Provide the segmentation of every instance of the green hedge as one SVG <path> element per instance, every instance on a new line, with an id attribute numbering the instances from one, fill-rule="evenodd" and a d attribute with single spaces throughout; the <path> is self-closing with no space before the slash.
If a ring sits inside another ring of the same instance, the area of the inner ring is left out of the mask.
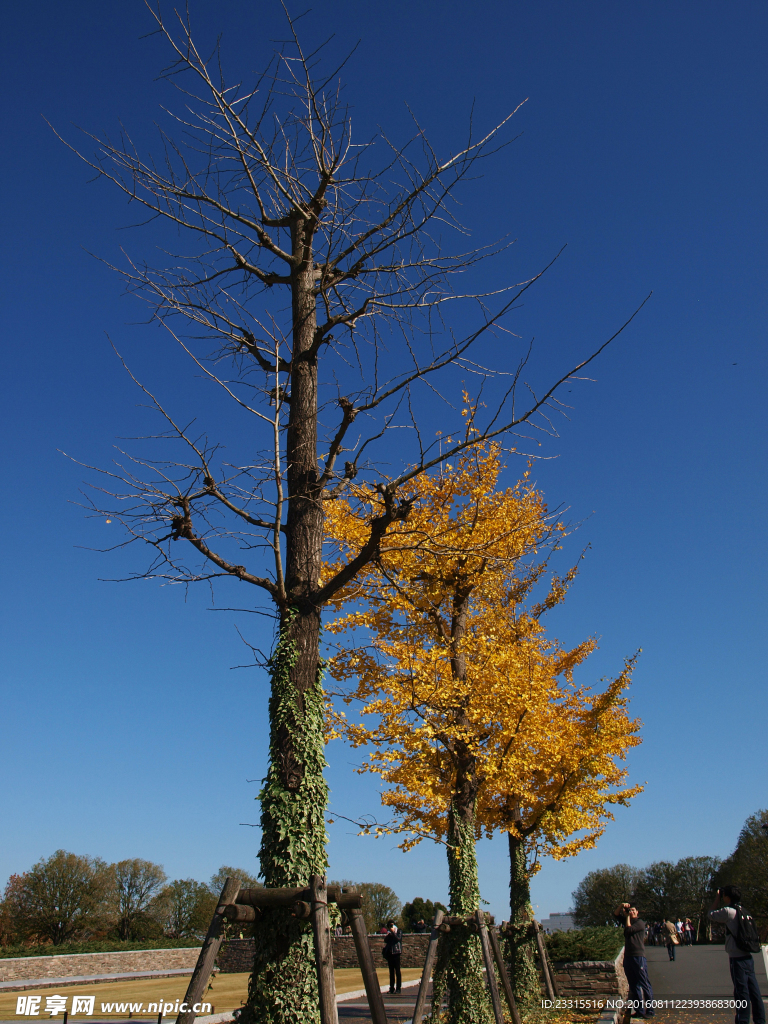
<path id="1" fill-rule="evenodd" d="M 590 960 L 605 961 L 615 959 L 624 943 L 623 931 L 619 928 L 607 926 L 603 927 L 590 927 L 579 930 L 558 931 L 546 937 L 547 948 L 550 958 L 554 961 L 565 961 L 569 962 Z"/>
<path id="2" fill-rule="evenodd" d="M 90 953 L 134 951 L 161 949 L 190 948 L 200 947 L 201 941 L 197 939 L 180 939 L 162 938 L 164 939 L 139 942 L 126 942 L 103 940 L 58 945 L 16 946 L 0 947 L 0 958 L 65 955 Z"/>

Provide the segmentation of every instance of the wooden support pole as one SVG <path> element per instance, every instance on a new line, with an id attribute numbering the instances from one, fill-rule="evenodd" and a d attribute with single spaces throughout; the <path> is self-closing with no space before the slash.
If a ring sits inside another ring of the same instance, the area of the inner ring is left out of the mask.
<path id="1" fill-rule="evenodd" d="M 494 968 L 494 961 L 488 934 L 484 912 L 478 908 L 475 917 L 479 932 L 488 985 L 496 1024 L 504 1024 L 504 1016 Z"/>
<path id="2" fill-rule="evenodd" d="M 436 954 L 444 912 L 439 907 L 436 911 L 427 951 L 424 967 L 412 1019 L 413 1024 L 421 1024 L 429 983 Z"/>
<path id="3" fill-rule="evenodd" d="M 547 995 L 550 1000 L 556 1000 L 555 990 L 549 968 L 549 964 L 543 939 L 541 930 L 538 922 L 534 919 L 532 924 L 535 934 L 540 960 L 541 961 Z"/>
<path id="4" fill-rule="evenodd" d="M 543 946 L 545 956 L 554 999 L 559 999 L 559 992 L 551 960 L 545 942 L 543 929 L 539 924 L 539 928 L 542 934 Z"/>
<path id="5" fill-rule="evenodd" d="M 324 876 L 314 874 L 310 877 L 311 913 L 320 1001 L 320 1012 L 321 1024 L 338 1024 L 338 1016 L 333 967 L 326 881 Z"/>
<path id="6" fill-rule="evenodd" d="M 511 983 L 502 955 L 498 939 L 495 931 L 492 927 L 488 929 L 488 935 L 494 957 L 502 983 L 512 1019 L 514 1024 L 521 1024 L 521 1020 Z"/>
<path id="7" fill-rule="evenodd" d="M 311 902 L 311 896 L 310 889 L 306 887 L 296 888 L 272 888 L 260 887 L 241 889 L 235 902 L 240 905 L 248 905 L 256 908 L 271 907 L 281 907 L 291 910 L 297 902 Z M 358 893 L 347 893 L 337 886 L 332 886 L 327 888 L 326 902 L 334 902 L 346 909 L 360 907 L 362 902 L 362 896 Z"/>
<path id="8" fill-rule="evenodd" d="M 210 924 L 193 973 L 185 995 L 184 1002 L 189 1008 L 186 1012 L 180 1013 L 177 1018 L 177 1024 L 193 1024 L 196 1015 L 191 1006 L 201 1001 L 208 984 L 213 967 L 223 939 L 224 917 L 224 907 L 235 902 L 241 885 L 237 878 L 228 877 L 225 882 Z"/>
<path id="9" fill-rule="evenodd" d="M 231 904 L 223 908 L 223 915 L 227 922 L 254 922 L 260 914 L 260 911 L 253 907 L 242 905 Z"/>
<path id="10" fill-rule="evenodd" d="M 355 908 L 347 911 L 349 923 L 351 927 L 356 949 L 358 961 L 363 977 L 373 1024 L 387 1024 L 386 1012 L 367 935 L 364 919 L 360 909 Z"/>

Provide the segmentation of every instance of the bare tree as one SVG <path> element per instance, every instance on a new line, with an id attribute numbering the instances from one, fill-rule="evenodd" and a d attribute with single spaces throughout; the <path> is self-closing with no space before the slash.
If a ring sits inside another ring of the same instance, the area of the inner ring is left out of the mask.
<path id="1" fill-rule="evenodd" d="M 135 921 L 146 913 L 155 898 L 161 891 L 167 879 L 167 875 L 161 866 L 139 858 L 132 858 L 110 865 L 113 885 L 113 897 L 115 901 L 118 921 L 117 928 L 119 937 L 124 940 L 137 937 L 133 934 Z"/>
<path id="2" fill-rule="evenodd" d="M 486 294 L 455 291 L 452 281 L 504 247 L 447 248 L 441 235 L 463 238 L 466 233 L 456 216 L 458 191 L 478 172 L 480 162 L 503 146 L 510 117 L 476 137 L 471 123 L 465 143 L 453 155 L 439 156 L 414 118 L 413 138 L 404 146 L 393 145 L 382 133 L 358 143 L 338 81 L 340 66 L 321 76 L 319 49 L 306 53 L 289 17 L 289 40 L 253 83 L 226 85 L 218 50 L 207 60 L 193 41 L 188 21 L 180 17 L 171 27 L 156 10 L 156 24 L 174 54 L 166 74 L 184 95 L 184 111 L 170 118 L 176 129 L 160 129 L 158 158 L 144 158 L 124 129 L 117 140 L 93 136 L 99 152 L 87 162 L 152 219 L 172 227 L 162 267 L 129 258 L 119 272 L 202 375 L 229 397 L 244 417 L 227 450 L 196 424 L 169 411 L 137 381 L 166 424 L 160 436 L 173 453 L 122 452 L 93 501 L 94 511 L 121 521 L 130 541 L 149 545 L 154 559 L 140 575 L 183 584 L 225 578 L 251 585 L 269 601 L 277 621 L 276 644 L 268 662 L 272 678 L 270 768 L 261 799 L 261 874 L 269 887 L 305 884 L 310 873 L 326 870 L 320 635 L 322 607 L 373 557 L 389 526 L 409 515 L 408 481 L 483 438 L 509 436 L 525 423 L 547 431 L 558 387 L 578 374 L 609 342 L 536 394 L 522 379 L 528 353 L 512 357 L 508 316 L 535 279 Z M 311 938 L 305 924 L 280 911 L 261 930 L 244 1021 L 316 1021 Z M 360 547 L 333 577 L 323 578 L 324 503 L 362 490 L 377 495 L 377 513 L 365 522 Z M 456 413 L 460 375 L 476 380 L 487 414 L 468 438 Z M 428 396 L 444 402 L 443 431 L 414 412 Z M 487 356 L 496 373 L 480 364 L 485 338 L 503 343 Z M 452 320 L 452 310 L 475 307 L 475 326 L 459 333 L 471 310 Z M 437 391 L 440 377 L 453 367 L 461 372 L 444 380 L 445 397 Z"/>

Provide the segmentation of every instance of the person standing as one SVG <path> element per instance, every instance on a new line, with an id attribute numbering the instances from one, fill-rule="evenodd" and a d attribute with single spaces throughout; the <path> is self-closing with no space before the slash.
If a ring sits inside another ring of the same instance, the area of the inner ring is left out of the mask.
<path id="1" fill-rule="evenodd" d="M 718 890 L 709 915 L 711 921 L 725 925 L 726 931 L 725 950 L 729 957 L 730 972 L 734 988 L 734 999 L 737 1003 L 735 1018 L 735 1024 L 749 1024 L 751 1003 L 752 1017 L 754 1024 L 765 1024 L 766 1020 L 765 1008 L 756 978 L 752 953 L 738 944 L 738 919 L 741 911 L 741 890 L 735 886 L 727 885 Z"/>
<path id="2" fill-rule="evenodd" d="M 387 936 L 383 951 L 383 955 L 389 964 L 389 994 L 401 993 L 401 965 L 402 943 L 402 934 L 394 921 L 388 921 L 387 926 Z"/>
<path id="3" fill-rule="evenodd" d="M 675 924 L 669 920 L 665 920 L 662 926 L 665 938 L 665 943 L 670 961 L 675 962 L 675 947 L 679 942 L 679 936 Z"/>
<path id="4" fill-rule="evenodd" d="M 623 923 L 625 942 L 623 964 L 629 987 L 629 998 L 635 1005 L 633 1016 L 643 1018 L 653 1016 L 654 1012 L 652 1005 L 653 991 L 648 974 L 644 940 L 646 927 L 644 922 L 640 919 L 637 908 L 628 903 L 619 905 L 615 913 L 616 918 Z"/>

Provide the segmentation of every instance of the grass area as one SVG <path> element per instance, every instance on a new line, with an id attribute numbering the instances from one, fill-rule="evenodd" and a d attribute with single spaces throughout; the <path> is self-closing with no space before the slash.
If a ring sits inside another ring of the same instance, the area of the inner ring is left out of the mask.
<path id="1" fill-rule="evenodd" d="M 198 939 L 164 939 L 141 942 L 122 942 L 115 940 L 98 940 L 87 942 L 56 945 L 22 946 L 10 946 L 0 947 L 0 958 L 8 958 L 42 956 L 51 956 L 108 952 L 124 952 L 159 949 L 199 948 L 202 942 Z"/>
<path id="2" fill-rule="evenodd" d="M 67 1009 L 71 1011 L 73 994 L 95 997 L 94 1018 L 116 1017 L 127 1018 L 127 1011 L 111 1013 L 101 1011 L 101 1003 L 143 1003 L 145 1007 L 149 1002 L 175 1002 L 183 999 L 189 980 L 187 975 L 175 977 L 67 986 L 22 992 L 0 992 L 0 1020 L 21 1019 L 16 1010 L 18 996 L 41 995 L 40 1018 L 51 1019 L 44 1011 L 47 996 L 57 994 L 67 997 Z M 238 1008 L 245 1001 L 249 977 L 248 973 L 228 974 L 219 973 L 210 983 L 209 989 L 203 998 L 212 1004 L 211 1014 Z M 359 969 L 335 969 L 337 995 L 364 988 L 362 977 Z M 421 973 L 420 969 L 402 969 L 403 982 L 418 979 Z M 381 985 L 388 984 L 388 972 L 386 968 L 376 971 Z M 82 1015 L 82 1021 L 87 1024 L 88 1016 Z M 156 1012 L 145 1016 L 157 1016 Z"/>

